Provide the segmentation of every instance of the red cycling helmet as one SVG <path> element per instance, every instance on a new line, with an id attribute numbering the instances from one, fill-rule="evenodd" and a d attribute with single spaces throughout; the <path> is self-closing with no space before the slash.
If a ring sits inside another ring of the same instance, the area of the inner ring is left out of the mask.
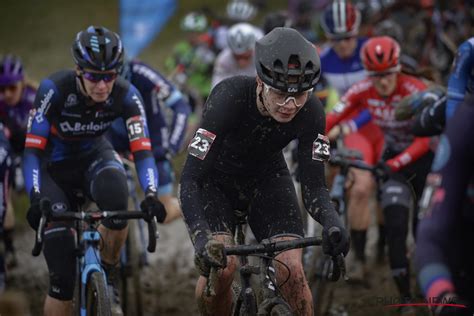
<path id="1" fill-rule="evenodd" d="M 361 50 L 361 59 L 365 69 L 369 72 L 396 72 L 400 70 L 399 58 L 400 54 L 400 47 L 396 40 L 387 36 L 381 36 L 379 37 L 374 37 L 368 40 L 363 46 Z"/>

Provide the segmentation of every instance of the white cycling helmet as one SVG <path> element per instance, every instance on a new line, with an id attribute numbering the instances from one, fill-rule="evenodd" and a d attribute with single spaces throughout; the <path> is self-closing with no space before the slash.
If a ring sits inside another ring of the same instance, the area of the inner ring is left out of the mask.
<path id="1" fill-rule="evenodd" d="M 257 40 L 256 31 L 255 27 L 250 24 L 246 23 L 239 23 L 234 25 L 228 30 L 227 35 L 227 42 L 229 47 L 234 54 L 242 54 L 246 52 L 254 49 L 256 40 Z"/>
<path id="2" fill-rule="evenodd" d="M 257 8 L 252 4 L 245 0 L 232 0 L 227 6 L 227 14 L 229 18 L 235 21 L 248 21 L 252 19 L 256 16 L 257 12 Z"/>

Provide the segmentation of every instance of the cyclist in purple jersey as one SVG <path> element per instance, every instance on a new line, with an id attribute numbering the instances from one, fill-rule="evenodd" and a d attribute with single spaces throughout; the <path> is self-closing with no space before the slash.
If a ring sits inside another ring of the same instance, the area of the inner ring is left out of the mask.
<path id="1" fill-rule="evenodd" d="M 22 190 L 24 182 L 21 173 L 21 155 L 23 151 L 25 139 L 28 115 L 33 103 L 36 91 L 36 87 L 26 80 L 22 63 L 18 57 L 11 55 L 6 55 L 0 61 L 0 121 L 4 124 L 2 133 L 4 133 L 9 141 L 12 157 L 9 183 L 13 184 L 16 190 Z M 3 239 L 5 243 L 5 257 L 10 268 L 16 265 L 16 258 L 13 237 L 15 223 L 15 219 L 12 207 L 8 207 L 3 223 L 4 234 Z M 9 195 L 8 199 L 12 198 Z"/>
<path id="2" fill-rule="evenodd" d="M 8 184 L 9 179 L 8 174 L 11 165 L 10 148 L 9 143 L 4 132 L 5 132 L 4 125 L 0 123 L 0 242 L 4 242 L 3 241 L 5 237 L 4 222 L 8 204 L 7 194 Z M 5 288 L 6 270 L 5 251 L 0 250 L 0 295 L 2 294 Z"/>
<path id="3" fill-rule="evenodd" d="M 167 223 L 181 216 L 181 210 L 177 198 L 172 194 L 174 177 L 170 159 L 180 151 L 187 128 L 188 118 L 191 112 L 191 107 L 181 92 L 161 74 L 144 63 L 137 61 L 126 62 L 122 71 L 122 77 L 131 82 L 138 90 L 143 98 L 144 106 L 153 154 L 160 177 L 158 192 L 159 199 L 164 204 L 167 211 L 167 216 L 164 222 Z M 112 125 L 109 137 L 115 149 L 120 152 L 127 151 L 129 147 L 126 127 L 122 119 L 117 119 Z M 172 113 L 171 120 L 167 119 L 169 109 Z M 167 121 L 171 121 L 169 125 Z"/>
<path id="4" fill-rule="evenodd" d="M 427 184 L 422 200 L 422 207 L 426 209 L 417 229 L 417 244 L 415 261 L 418 272 L 418 279 L 422 290 L 427 300 L 432 303 L 453 304 L 467 305 L 467 308 L 446 305 L 432 306 L 433 314 L 437 316 L 458 315 L 472 315 L 474 311 L 474 254 L 468 246 L 474 239 L 474 163 L 474 148 L 472 140 L 474 136 L 474 99 L 473 95 L 467 95 L 450 120 L 448 120 L 445 132 L 441 138 L 432 168 L 432 172 L 427 179 Z"/>
<path id="5" fill-rule="evenodd" d="M 0 120 L 5 124 L 12 148 L 17 153 L 21 153 L 23 149 L 27 123 L 28 118 L 28 114 L 33 104 L 36 92 L 36 87 L 27 81 L 24 74 L 22 64 L 19 58 L 11 55 L 6 55 L 0 62 Z"/>

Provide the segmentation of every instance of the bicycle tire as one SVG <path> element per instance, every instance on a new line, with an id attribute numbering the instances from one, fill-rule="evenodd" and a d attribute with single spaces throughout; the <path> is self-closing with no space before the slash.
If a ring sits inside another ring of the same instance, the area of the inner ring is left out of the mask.
<path id="1" fill-rule="evenodd" d="M 314 316 L 321 316 L 325 315 L 328 311 L 331 305 L 333 286 L 331 282 L 321 277 L 324 266 L 325 260 L 328 260 L 324 255 L 321 248 L 319 247 L 314 249 L 313 255 L 311 259 L 308 263 L 310 265 L 308 268 L 308 280 L 313 300 Z"/>
<path id="2" fill-rule="evenodd" d="M 131 222 L 129 225 L 129 231 L 126 243 L 126 248 L 125 248 L 127 259 L 126 265 L 121 267 L 121 285 L 120 285 L 122 301 L 122 308 L 126 316 L 127 315 L 143 316 L 142 287 L 140 277 L 140 261 L 138 249 L 136 231 L 136 222 Z"/>
<path id="3" fill-rule="evenodd" d="M 257 314 L 257 302 L 255 293 L 252 289 L 251 293 L 243 293 L 243 295 L 247 296 L 247 304 L 244 304 L 244 303 L 243 299 L 236 310 L 239 313 L 234 315 L 245 316 L 256 316 Z"/>
<path id="4" fill-rule="evenodd" d="M 86 285 L 86 316 L 111 316 L 111 308 L 109 299 L 107 295 L 107 289 L 104 277 L 102 273 L 95 271 L 89 277 L 88 281 Z"/>
<path id="5" fill-rule="evenodd" d="M 274 306 L 273 306 L 272 310 L 271 308 L 270 316 L 293 316 L 293 314 L 292 312 L 287 305 L 282 304 L 278 304 Z"/>

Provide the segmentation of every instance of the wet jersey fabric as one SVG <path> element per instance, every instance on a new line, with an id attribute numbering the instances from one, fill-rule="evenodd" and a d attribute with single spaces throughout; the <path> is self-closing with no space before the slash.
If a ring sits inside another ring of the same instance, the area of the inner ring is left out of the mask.
<path id="1" fill-rule="evenodd" d="M 432 171 L 427 181 L 427 189 L 431 184 L 434 191 L 430 204 L 427 208 L 419 225 L 417 235 L 416 263 L 421 287 L 426 297 L 437 297 L 444 292 L 448 291 L 455 292 L 463 299 L 472 304 L 474 300 L 474 290 L 472 285 L 474 281 L 474 254 L 468 246 L 470 241 L 474 240 L 474 144 L 471 140 L 474 136 L 474 97 L 467 97 L 447 124 L 445 133 L 441 137 L 433 164 Z"/>
<path id="2" fill-rule="evenodd" d="M 0 119 L 8 130 L 8 137 L 12 146 L 12 150 L 16 153 L 19 153 L 23 151 L 27 126 L 29 112 L 33 106 L 33 103 L 35 98 L 36 90 L 33 86 L 26 84 L 22 92 L 20 102 L 14 106 L 9 106 L 4 102 L 2 94 L 0 94 Z"/>
<path id="3" fill-rule="evenodd" d="M 324 137 L 325 117 L 323 108 L 319 100 L 312 96 L 294 118 L 289 123 L 279 123 L 272 118 L 262 115 L 257 108 L 256 78 L 238 76 L 224 80 L 214 88 L 206 104 L 201 125 L 188 148 L 189 153 L 182 173 L 180 197 L 185 218 L 192 235 L 210 230 L 209 224 L 206 220 L 209 206 L 206 197 L 208 191 L 216 189 L 226 196 L 238 192 L 237 188 L 233 189 L 234 193 L 212 187 L 209 183 L 210 178 L 216 177 L 241 179 L 240 185 L 246 181 L 249 186 L 253 186 L 252 180 L 260 179 L 260 184 L 270 188 L 275 183 L 270 180 L 278 174 L 282 177 L 289 173 L 281 150 L 293 139 L 299 139 L 298 158 L 302 172 L 301 177 L 303 199 L 306 207 L 313 217 L 324 224 L 325 219 L 335 211 L 330 201 L 328 191 L 325 185 L 324 164 L 320 156 L 330 149 L 320 141 Z M 291 177 L 288 176 L 287 190 L 292 191 Z M 274 196 L 274 200 L 280 200 L 278 196 Z"/>
<path id="4" fill-rule="evenodd" d="M 394 113 L 397 105 L 403 97 L 426 89 L 426 85 L 421 81 L 411 76 L 399 74 L 397 80 L 397 85 L 395 90 L 389 97 L 381 97 L 377 92 L 370 79 L 365 79 L 355 85 L 343 96 L 342 101 L 344 108 L 335 116 L 331 117 L 331 121 L 328 121 L 328 129 L 343 121 L 350 126 L 353 131 L 356 131 L 369 122 L 373 122 L 380 127 L 384 134 L 385 147 L 392 152 L 399 153 L 397 157 L 401 165 L 406 165 L 414 161 L 425 154 L 429 151 L 429 138 L 423 137 L 415 137 L 412 133 L 413 119 L 401 121 L 396 121 Z M 360 111 L 356 117 L 348 120 L 355 111 Z"/>
<path id="5" fill-rule="evenodd" d="M 41 182 L 39 170 L 42 156 L 48 162 L 72 161 L 87 157 L 103 148 L 110 148 L 111 146 L 103 135 L 117 117 L 122 117 L 126 123 L 130 142 L 130 148 L 134 156 L 141 185 L 144 190 L 150 189 L 156 191 L 158 176 L 151 152 L 151 147 L 141 96 L 135 87 L 121 78 L 117 79 L 110 95 L 106 102 L 100 103 L 95 103 L 80 92 L 79 83 L 75 71 L 60 71 L 43 80 L 38 90 L 34 104 L 34 108 L 30 113 L 27 136 L 25 141 L 24 168 L 25 185 L 28 193 L 39 192 Z"/>
<path id="6" fill-rule="evenodd" d="M 448 85 L 446 113 L 446 120 L 452 117 L 457 107 L 464 98 L 466 94 L 474 94 L 474 37 L 472 37 L 459 46 L 454 66 L 449 78 Z"/>
<path id="7" fill-rule="evenodd" d="M 129 80 L 137 89 L 140 93 L 143 99 L 145 113 L 154 157 L 158 161 L 164 160 L 167 152 L 177 153 L 180 149 L 186 132 L 187 122 L 191 109 L 181 92 L 161 74 L 142 62 L 130 62 L 129 68 L 130 74 Z M 128 140 L 126 127 L 123 119 L 118 119 L 112 126 L 112 131 L 111 139 L 115 148 L 120 151 L 128 150 Z M 167 122 L 168 109 L 172 111 L 171 124 Z"/>
<path id="8" fill-rule="evenodd" d="M 340 96 L 344 95 L 353 84 L 365 78 L 366 76 L 366 72 L 363 66 L 359 53 L 362 46 L 367 39 L 365 38 L 357 38 L 357 46 L 353 55 L 346 59 L 341 59 L 336 53 L 333 48 L 329 47 L 322 51 L 321 56 L 321 64 L 322 74 L 333 88 L 335 88 Z"/>

